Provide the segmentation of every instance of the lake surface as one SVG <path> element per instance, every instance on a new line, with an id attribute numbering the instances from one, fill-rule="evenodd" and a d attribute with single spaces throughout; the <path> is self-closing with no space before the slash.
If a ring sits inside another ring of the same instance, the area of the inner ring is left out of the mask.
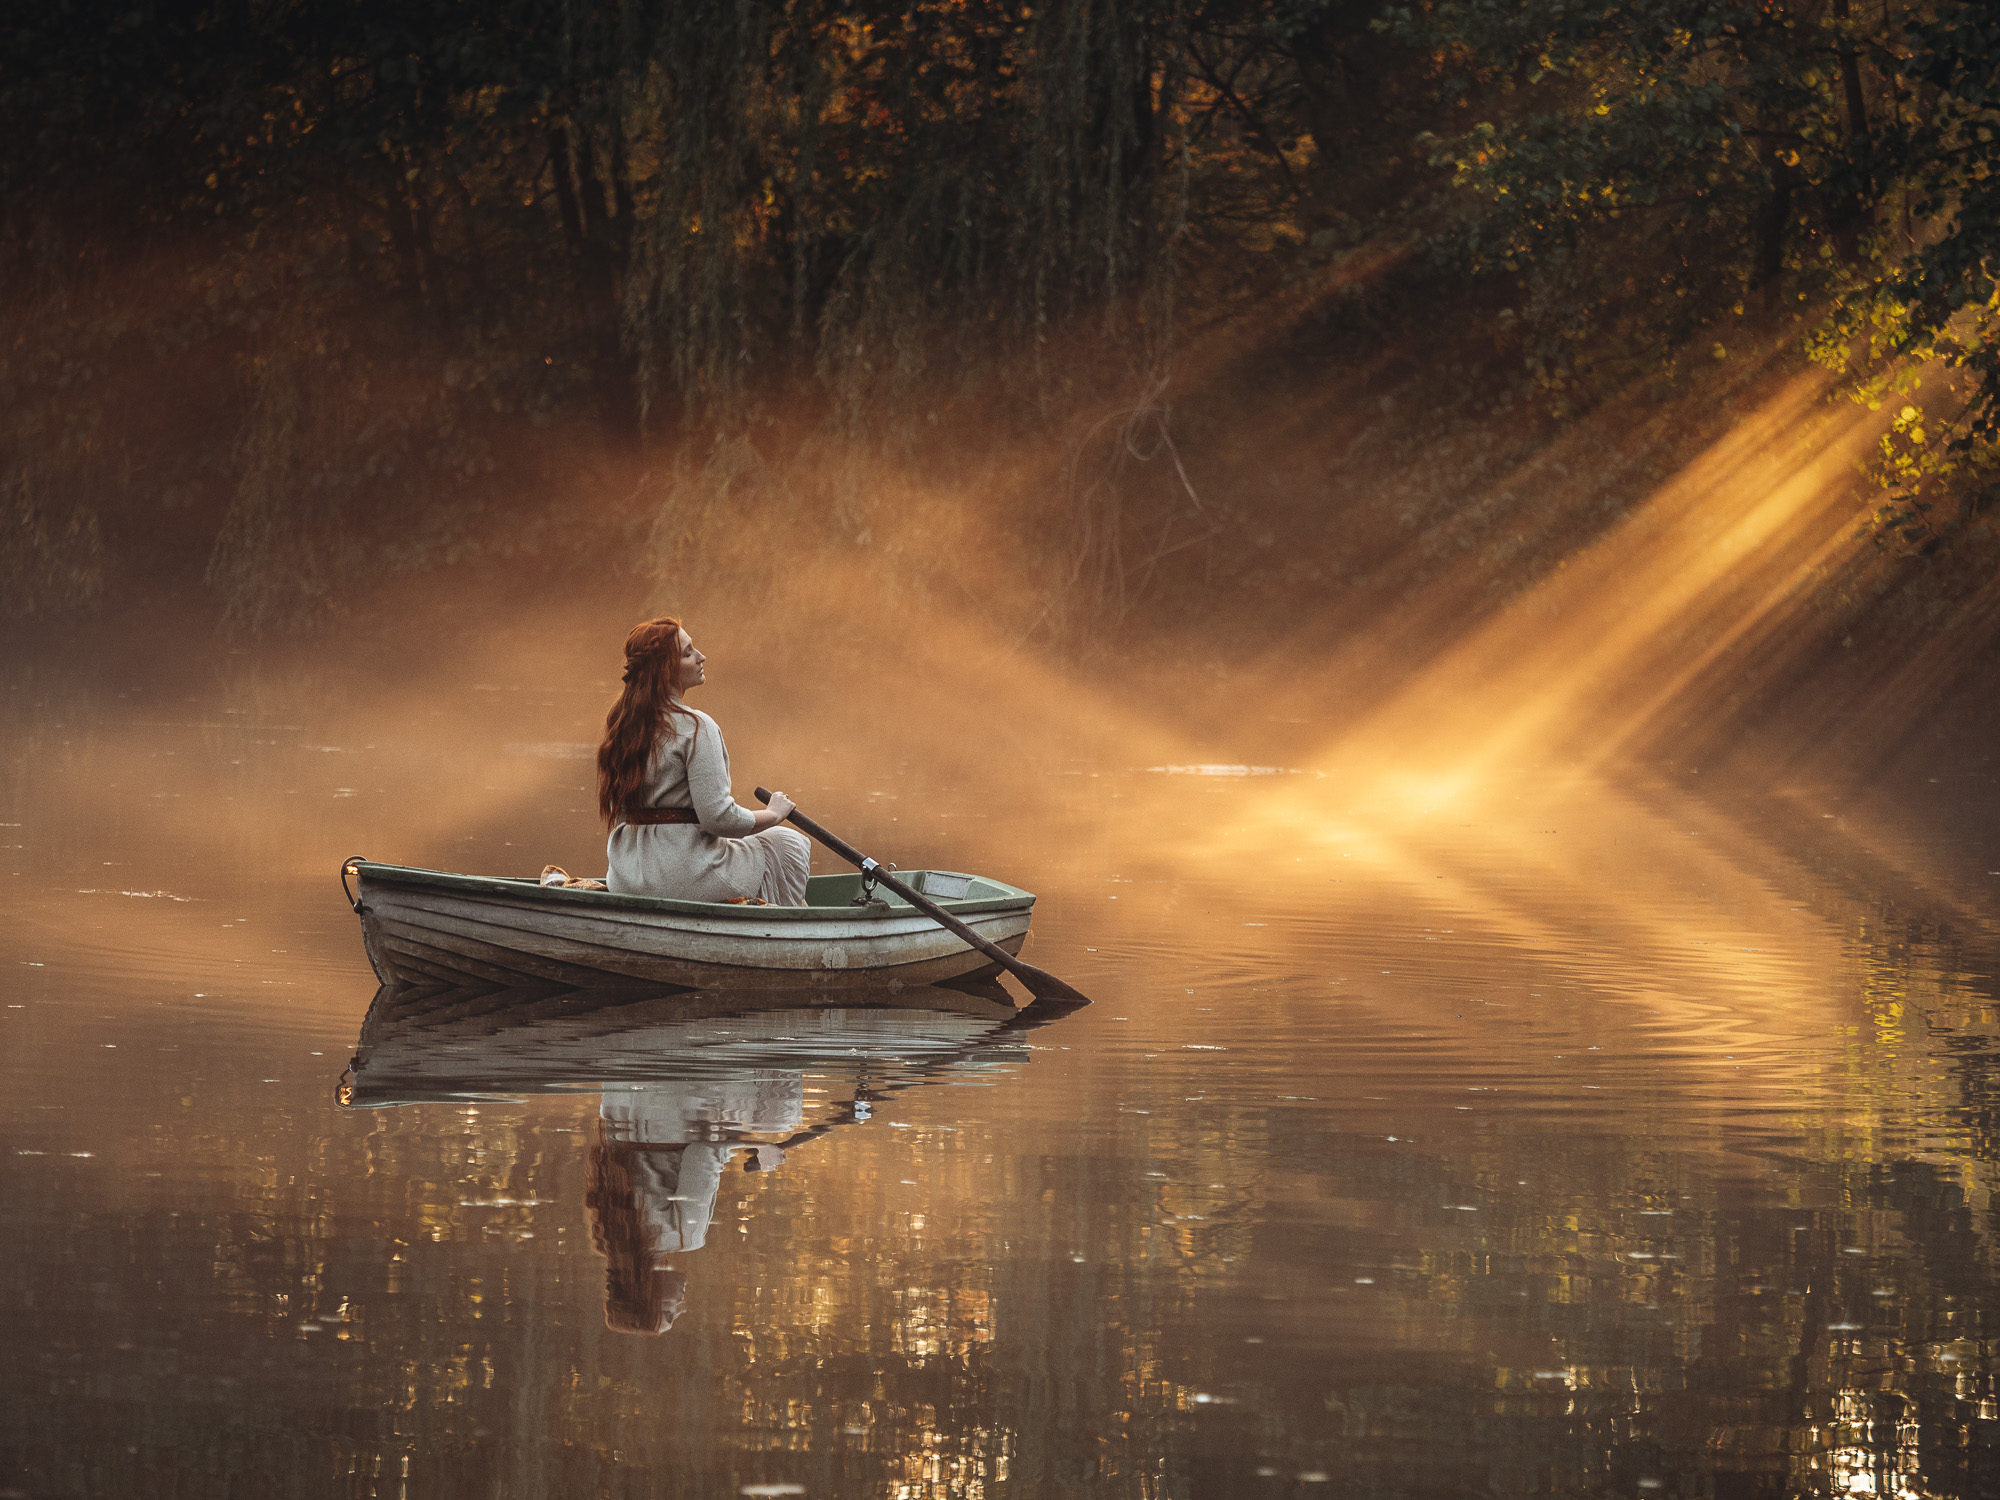
<path id="1" fill-rule="evenodd" d="M 221 662 L 183 683 L 11 677 L 0 783 L 1 1025 L 0 1496 L 1710 1496 L 2000 1494 L 2000 1243 L 1995 781 L 1979 752 L 1915 776 L 1899 812 L 1783 785 L 1703 785 L 1698 774 L 1489 766 L 1475 782 L 1424 782 L 1297 752 L 1266 765 L 1222 728 L 1194 752 L 1089 726 L 1028 729 L 949 704 L 893 758 L 821 699 L 774 705 L 746 681 L 710 689 L 743 800 L 762 781 L 884 860 L 994 873 L 1040 894 L 1028 956 L 1095 998 L 1079 1012 L 1026 1017 L 943 992 L 830 1015 L 576 1001 L 362 1030 L 377 989 L 336 876 L 343 855 L 489 873 L 602 872 L 587 760 L 609 686 L 554 647 L 399 681 Z M 635 1261 L 634 1236 L 668 1226 L 683 1244 L 664 1277 Z"/>

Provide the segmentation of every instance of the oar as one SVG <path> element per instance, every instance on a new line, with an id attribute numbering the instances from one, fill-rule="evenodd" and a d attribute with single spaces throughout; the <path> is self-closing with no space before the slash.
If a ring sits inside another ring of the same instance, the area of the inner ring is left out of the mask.
<path id="1" fill-rule="evenodd" d="M 1007 953 L 920 893 L 894 878 L 878 863 L 794 808 L 786 819 L 839 856 L 858 867 L 868 877 L 887 888 L 1021 980 L 1037 1000 L 1058 999 L 1089 1004 L 1088 998 L 1056 977 Z M 759 801 L 768 805 L 772 793 L 758 786 L 754 792 Z"/>

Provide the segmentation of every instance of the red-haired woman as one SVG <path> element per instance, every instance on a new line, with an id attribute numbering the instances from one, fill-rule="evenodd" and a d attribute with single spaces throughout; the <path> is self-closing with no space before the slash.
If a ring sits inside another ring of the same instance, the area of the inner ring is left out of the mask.
<path id="1" fill-rule="evenodd" d="M 793 805 L 783 793 L 774 793 L 769 808 L 753 812 L 732 800 L 727 750 L 714 720 L 683 702 L 683 694 L 703 683 L 705 658 L 676 619 L 664 617 L 634 626 L 625 643 L 624 688 L 607 716 L 605 737 L 598 753 L 599 808 L 609 826 L 607 887 L 614 892 L 706 902 L 757 899 L 776 905 L 804 905 L 811 844 L 804 835 L 781 824 Z"/>

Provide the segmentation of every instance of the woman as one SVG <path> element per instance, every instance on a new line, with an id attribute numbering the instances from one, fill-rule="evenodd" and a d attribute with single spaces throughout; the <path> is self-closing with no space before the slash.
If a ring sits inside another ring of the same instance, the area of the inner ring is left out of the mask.
<path id="1" fill-rule="evenodd" d="M 783 793 L 774 793 L 769 808 L 753 812 L 733 801 L 726 747 L 712 718 L 685 705 L 683 694 L 705 682 L 704 658 L 677 619 L 663 617 L 634 626 L 625 643 L 624 688 L 607 716 L 605 737 L 598 754 L 599 807 L 609 826 L 607 887 L 613 892 L 707 902 L 758 900 L 777 905 L 804 905 L 810 850 L 806 836 L 781 824 L 794 806 Z"/>

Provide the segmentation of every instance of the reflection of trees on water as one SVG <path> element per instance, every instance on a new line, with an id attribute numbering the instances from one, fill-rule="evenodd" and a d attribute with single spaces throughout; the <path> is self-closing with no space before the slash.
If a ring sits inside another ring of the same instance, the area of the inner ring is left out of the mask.
<path id="1" fill-rule="evenodd" d="M 1576 1136 L 1438 1140 L 1401 1153 L 1376 1136 L 1340 1133 L 1315 1139 L 1333 1166 L 1314 1183 L 1269 1183 L 1276 1203 L 1322 1195 L 1313 1229 L 1260 1234 L 1261 1284 L 1243 1292 L 1299 1305 L 1323 1354 L 1288 1366 L 1283 1383 L 1250 1377 L 1224 1392 L 1264 1423 L 1324 1440 L 1292 1447 L 1301 1464 L 1328 1459 L 1333 1443 L 1357 1493 L 1397 1495 L 1489 1492 L 1573 1495 L 1661 1493 L 1744 1497 L 1847 1494 L 1983 1496 L 2000 1492 L 1992 1345 L 1996 1284 L 1990 1207 L 1969 1201 L 1949 1162 L 1843 1162 L 1813 1155 L 1797 1139 L 1739 1138 L 1756 1157 L 1739 1169 L 1679 1150 L 1616 1149 Z M 1510 1180 L 1526 1161 L 1537 1175 L 1524 1185 Z"/>
<path id="2" fill-rule="evenodd" d="M 636 1289 L 643 1316 L 674 1324 L 662 1341 L 607 1331 L 599 1298 L 612 1266 L 590 1243 L 582 1206 L 621 1144 L 593 1087 L 564 1109 L 520 1110 L 475 1069 L 543 1071 L 573 1036 L 615 1074 L 611 1095 L 700 1093 L 716 1079 L 646 1080 L 609 1012 L 588 1020 L 551 1002 L 533 1026 L 442 1016 L 417 1050 L 370 1049 L 352 1083 L 358 1098 L 431 1098 L 431 1107 L 348 1117 L 316 1182 L 282 1141 L 176 1137 L 225 1191 L 163 1200 L 10 1200 L 11 1232 L 66 1247 L 19 1273 L 17 1368 L 67 1403 L 52 1437 L 0 1425 L 13 1450 L 41 1454 L 37 1493 L 162 1493 L 121 1439 L 143 1403 L 142 1445 L 197 1432 L 172 1458 L 183 1490 L 229 1493 L 393 1495 L 406 1461 L 410 1494 L 731 1495 L 747 1479 L 792 1479 L 826 1495 L 1393 1496 L 1661 1495 L 1719 1500 L 1907 1491 L 1964 1500 L 2000 1493 L 1994 1470 L 1994 1217 L 1962 1157 L 1892 1134 L 1853 1141 L 1858 1118 L 1901 1130 L 1886 1095 L 1858 1095 L 1854 1117 L 1811 1113 L 1655 1143 L 1642 1117 L 1612 1140 L 1526 1114 L 1392 1145 L 1358 1121 L 1213 1090 L 1200 1106 L 1115 1120 L 1047 1091 L 1002 1036 L 958 1073 L 877 1061 L 807 1067 L 798 1128 L 748 1106 L 710 1130 L 713 1105 L 659 1107 L 733 1148 L 702 1248 L 672 1261 L 689 1282 L 677 1321 L 672 1286 Z M 952 1096 L 970 1130 L 852 1128 L 839 1100 L 917 1079 L 1001 1080 L 1002 1087 Z M 63 1341 L 132 1339 L 164 1300 L 214 1319 L 171 1352 L 145 1343 L 115 1370 L 78 1367 Z M 808 1033 L 712 1018 L 714 1044 L 763 1051 Z M 751 1140 L 780 1145 L 819 1129 L 771 1177 L 745 1172 Z M 1072 1044 L 1070 1028 L 1025 1039 Z"/>
<path id="3" fill-rule="evenodd" d="M 1926 1159 L 1890 1138 L 1855 1138 L 1856 1120 L 1908 1121 L 1912 1086 L 1940 1089 L 1930 1116 L 1948 1119 L 1972 1076 L 1938 1068 L 1912 1018 L 1908 1034 L 1863 1036 L 1851 1117 L 1808 1110 L 1653 1147 L 1643 1115 L 1614 1140 L 1543 1122 L 1394 1142 L 1318 1113 L 1308 1123 L 1222 1092 L 1189 1110 L 1133 1118 L 1115 1156 L 1074 1136 L 1073 1121 L 1023 1122 L 1007 1156 L 952 1132 L 902 1136 L 882 1155 L 833 1155 L 836 1171 L 783 1169 L 792 1213 L 763 1212 L 748 1237 L 715 1234 L 754 1151 L 791 1150 L 865 1113 L 752 1068 L 682 1079 L 646 1078 L 608 1042 L 592 1043 L 618 1073 L 588 1125 L 586 1199 L 612 1330 L 674 1330 L 674 1354 L 714 1394 L 701 1419 L 748 1454 L 810 1432 L 848 1483 L 917 1496 L 969 1496 L 1003 1478 L 1022 1492 L 1287 1493 L 1302 1471 L 1332 1475 L 1322 1493 L 1420 1497 L 1447 1493 L 1762 1496 L 1916 1493 L 1969 1498 L 1998 1492 L 1989 1331 L 1996 1300 L 1992 1211 L 1962 1154 Z M 587 1487 L 642 1460 L 603 1426 L 603 1454 L 576 1453 L 565 1481 Z M 801 1046 L 799 1032 L 708 1017 L 711 1040 L 741 1049 Z M 857 1102 L 950 1072 L 916 1064 L 849 1080 Z M 1939 1015 L 1915 973 L 1899 978 L 1907 1018 Z M 704 1493 L 696 1477 L 653 1468 L 660 1494 Z M 545 1199 L 562 1190 L 540 1175 L 490 1189 Z M 608 1408 L 638 1421 L 648 1402 L 638 1386 Z M 858 1235 L 879 1257 L 862 1276 L 847 1258 Z M 551 1015 L 543 1039 L 579 1022 Z"/>
<path id="4" fill-rule="evenodd" d="M 420 1125 L 365 1138 L 381 1224 L 454 1240 L 450 1254 L 407 1255 L 393 1284 L 415 1309 L 368 1333 L 421 1397 L 401 1420 L 427 1443 L 470 1445 L 477 1425 L 573 1434 L 543 1455 L 547 1493 L 729 1494 L 728 1454 L 759 1462 L 804 1442 L 822 1468 L 778 1471 L 823 1492 L 966 1497 L 1003 1481 L 1020 1493 L 1287 1494 L 1303 1471 L 1333 1476 L 1311 1493 L 1420 1497 L 1461 1493 L 1748 1497 L 1910 1492 L 1968 1499 L 2000 1492 L 1994 1468 L 1995 1229 L 1977 1110 L 1992 1105 L 1978 992 L 1955 959 L 1911 941 L 1909 965 L 1870 982 L 1902 1010 L 1854 1038 L 1844 1111 L 1812 1102 L 1711 1128 L 1655 1116 L 1643 1098 L 1613 1138 L 1531 1112 L 1445 1126 L 1391 1144 L 1340 1105 L 1310 1112 L 1217 1088 L 1198 1104 L 1119 1117 L 1114 1138 L 1082 1104 L 1019 1114 L 1006 1090 L 1010 1137 L 927 1128 L 880 1139 L 850 1131 L 842 1101 L 1009 1058 L 1004 1013 L 958 1015 L 862 1070 L 792 1022 L 655 1006 L 584 1014 L 550 999 L 509 1023 L 468 1004 L 411 1021 L 420 1045 L 364 1048 L 353 1086 L 446 1102 Z M 596 1098 L 579 1138 L 472 1102 L 540 1079 Z M 666 1391 L 721 1455 L 685 1469 L 683 1452 L 635 1434 Z M 586 1200 L 594 1245 L 573 1256 L 523 1255 L 508 1234 L 575 1217 Z M 546 1330 L 581 1276 L 606 1312 L 551 1359 Z M 714 1071 L 665 1079 L 641 1037 L 669 1025 Z M 734 1192 L 757 1144 L 791 1152 L 763 1199 Z M 271 1249 L 217 1252 L 312 1260 L 312 1226 L 278 1218 Z M 697 1147 L 716 1169 L 702 1227 L 683 1204 Z M 464 1353 L 469 1296 L 483 1303 L 493 1375 Z M 758 1074 L 813 1074 L 797 1101 Z M 543 1210 L 452 1206 L 463 1199 L 550 1202 Z M 602 1324 L 674 1331 L 663 1343 L 607 1332 Z M 489 1490 L 502 1486 L 500 1460 L 468 1459 Z M 411 1203 L 398 1183 L 447 1182 Z M 1911 1121 L 1934 1121 L 1939 1140 L 1912 1139 Z M 751 1066 L 789 1048 L 789 1069 Z M 598 1072 L 551 1063 L 574 1052 Z"/>

